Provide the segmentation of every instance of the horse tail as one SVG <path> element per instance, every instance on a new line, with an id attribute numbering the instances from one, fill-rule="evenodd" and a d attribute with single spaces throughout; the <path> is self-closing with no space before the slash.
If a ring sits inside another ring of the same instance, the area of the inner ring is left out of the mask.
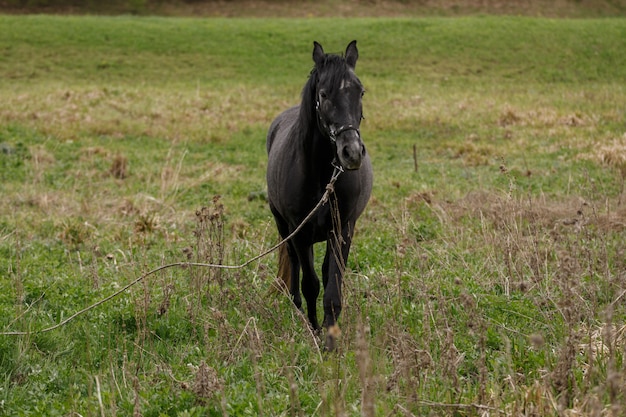
<path id="1" fill-rule="evenodd" d="M 279 261 L 278 276 L 282 281 L 283 285 L 281 286 L 289 292 L 291 287 L 291 264 L 288 253 L 287 247 L 287 243 L 283 243 L 279 248 Z"/>

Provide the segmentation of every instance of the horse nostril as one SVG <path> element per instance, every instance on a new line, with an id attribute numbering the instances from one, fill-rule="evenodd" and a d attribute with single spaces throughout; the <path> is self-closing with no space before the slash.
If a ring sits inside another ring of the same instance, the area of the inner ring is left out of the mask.
<path id="1" fill-rule="evenodd" d="M 344 147 L 342 151 L 343 156 L 346 160 L 350 159 L 350 154 L 348 150 L 348 147 Z"/>
<path id="2" fill-rule="evenodd" d="M 362 157 L 364 157 L 366 153 L 366 149 L 364 145 L 361 145 L 361 153 Z"/>

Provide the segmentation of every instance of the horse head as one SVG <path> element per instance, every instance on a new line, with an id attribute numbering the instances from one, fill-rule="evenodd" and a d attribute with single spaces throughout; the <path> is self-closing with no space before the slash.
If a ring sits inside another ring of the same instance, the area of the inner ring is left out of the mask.
<path id="1" fill-rule="evenodd" d="M 344 168 L 348 170 L 356 170 L 360 168 L 366 151 L 360 135 L 360 123 L 363 117 L 362 112 L 362 97 L 364 93 L 364 88 L 355 73 L 355 69 L 358 53 L 355 40 L 346 47 L 345 57 L 335 55 L 325 54 L 320 43 L 314 42 L 313 57 L 317 79 L 315 87 L 315 107 L 317 115 L 319 128 L 333 142 L 336 155 L 335 160 Z"/>

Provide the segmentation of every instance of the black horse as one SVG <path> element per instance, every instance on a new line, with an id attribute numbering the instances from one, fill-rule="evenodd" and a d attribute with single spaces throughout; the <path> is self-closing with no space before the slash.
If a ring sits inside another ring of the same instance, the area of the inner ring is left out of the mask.
<path id="1" fill-rule="evenodd" d="M 371 163 L 360 135 L 360 123 L 362 119 L 362 97 L 365 89 L 354 72 L 358 56 L 355 40 L 346 47 L 345 56 L 325 54 L 321 45 L 314 41 L 313 60 L 315 65 L 303 90 L 301 104 L 284 111 L 271 124 L 267 137 L 268 164 L 267 173 L 268 200 L 280 234 L 284 239 L 295 230 L 321 199 L 332 176 L 339 175 L 334 185 L 333 208 L 325 204 L 279 252 L 279 275 L 290 290 L 295 305 L 302 310 L 299 276 L 302 268 L 302 290 L 307 306 L 308 317 L 314 330 L 320 330 L 317 317 L 316 301 L 320 291 L 320 283 L 314 269 L 313 243 L 327 241 L 322 271 L 324 288 L 324 325 L 327 329 L 326 348 L 332 350 L 340 330 L 336 323 L 342 308 L 342 281 L 356 221 L 365 208 L 371 193 L 373 177 Z"/>

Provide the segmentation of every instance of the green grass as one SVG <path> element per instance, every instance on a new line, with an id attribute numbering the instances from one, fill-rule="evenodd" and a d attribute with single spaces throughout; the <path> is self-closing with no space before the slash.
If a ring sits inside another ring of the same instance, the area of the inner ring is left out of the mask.
<path id="1" fill-rule="evenodd" d="M 624 378 L 624 229 L 626 22 L 622 19 L 586 20 L 509 17 L 308 19 L 217 19 L 98 17 L 0 16 L 0 330 L 33 332 L 23 336 L 0 335 L 0 413 L 4 415 L 303 415 L 483 415 L 563 415 L 568 412 L 620 414 L 626 407 L 622 387 Z M 277 265 L 274 254 L 239 271 L 219 271 L 202 268 L 171 268 L 158 272 L 126 292 L 53 331 L 38 334 L 160 265 L 186 261 L 240 263 L 273 245 L 278 238 L 265 200 L 265 131 L 278 112 L 296 103 L 311 66 L 312 40 L 320 41 L 327 51 L 341 52 L 351 39 L 358 39 L 360 58 L 356 69 L 365 86 L 363 135 L 375 167 L 374 197 L 359 223 L 345 286 L 339 353 L 322 354 L 319 337 L 313 336 L 287 298 L 271 290 Z"/>

